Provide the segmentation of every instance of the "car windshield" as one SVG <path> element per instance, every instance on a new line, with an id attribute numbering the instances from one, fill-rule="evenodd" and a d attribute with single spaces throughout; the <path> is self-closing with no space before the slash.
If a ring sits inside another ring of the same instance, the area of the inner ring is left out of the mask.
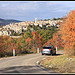
<path id="1" fill-rule="evenodd" d="M 51 47 L 43 47 L 43 49 L 51 49 Z"/>

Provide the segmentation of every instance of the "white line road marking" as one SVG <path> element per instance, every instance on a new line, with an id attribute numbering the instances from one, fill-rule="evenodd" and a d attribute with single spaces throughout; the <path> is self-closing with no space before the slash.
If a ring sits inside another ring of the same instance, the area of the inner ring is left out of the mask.
<path id="1" fill-rule="evenodd" d="M 35 62 L 38 64 L 39 62 L 40 61 Z"/>
<path id="2" fill-rule="evenodd" d="M 43 69 L 46 69 L 42 66 L 39 66 Z"/>
<path id="3" fill-rule="evenodd" d="M 45 69 L 43 66 L 37 65 L 41 68 L 44 69 Z M 39 64 L 40 61 L 38 61 L 35 63 Z"/>

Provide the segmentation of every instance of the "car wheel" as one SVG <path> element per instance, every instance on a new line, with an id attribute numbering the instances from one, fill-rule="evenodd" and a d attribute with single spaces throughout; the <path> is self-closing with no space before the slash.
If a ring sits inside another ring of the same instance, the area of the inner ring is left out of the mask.
<path id="1" fill-rule="evenodd" d="M 56 52 L 53 54 L 56 55 Z"/>
<path id="2" fill-rule="evenodd" d="M 51 54 L 52 57 L 54 54 Z"/>
<path id="3" fill-rule="evenodd" d="M 54 55 L 51 51 L 51 56 L 53 56 Z"/>
<path id="4" fill-rule="evenodd" d="M 55 54 L 56 56 L 56 51 Z"/>
<path id="5" fill-rule="evenodd" d="M 43 52 L 42 55 L 44 55 Z"/>

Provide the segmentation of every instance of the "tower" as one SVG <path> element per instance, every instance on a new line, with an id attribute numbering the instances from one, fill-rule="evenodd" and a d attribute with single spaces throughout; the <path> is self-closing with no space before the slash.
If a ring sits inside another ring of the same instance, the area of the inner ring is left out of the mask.
<path id="1" fill-rule="evenodd" d="M 35 18 L 35 23 L 37 23 L 37 18 Z"/>

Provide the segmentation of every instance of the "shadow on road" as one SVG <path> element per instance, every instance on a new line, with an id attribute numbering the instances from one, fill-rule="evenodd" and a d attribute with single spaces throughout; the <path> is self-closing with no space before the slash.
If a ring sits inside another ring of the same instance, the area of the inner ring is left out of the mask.
<path id="1" fill-rule="evenodd" d="M 44 55 L 51 56 L 55 56 L 64 55 L 62 54 L 56 54 L 54 55 L 46 54 Z"/>
<path id="2" fill-rule="evenodd" d="M 3 73 L 1 74 L 6 73 L 13 73 L 11 74 L 16 73 L 43 73 L 44 70 L 42 70 L 38 67 L 40 66 L 12 66 L 14 67 L 3 68 L 5 69 L 0 69 L 0 73 Z M 55 73 L 53 71 L 50 73 Z"/>
<path id="3" fill-rule="evenodd" d="M 55 54 L 57 55 L 52 55 L 55 56 L 64 55 L 62 54 Z"/>

